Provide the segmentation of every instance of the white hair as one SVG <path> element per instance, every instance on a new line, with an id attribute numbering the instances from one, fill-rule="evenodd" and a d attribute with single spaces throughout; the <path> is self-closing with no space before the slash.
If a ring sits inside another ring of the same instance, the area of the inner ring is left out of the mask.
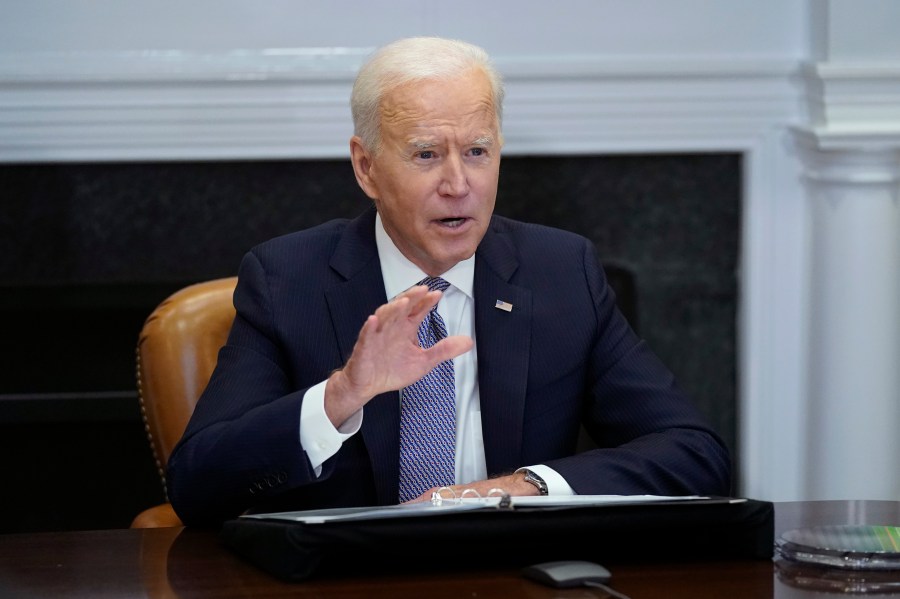
<path id="1" fill-rule="evenodd" d="M 363 64 L 354 83 L 351 95 L 351 108 L 354 125 L 354 132 L 361 140 L 364 147 L 376 154 L 380 149 L 381 139 L 379 106 L 384 96 L 397 87 L 409 82 L 432 79 L 453 78 L 473 68 L 481 69 L 489 79 L 498 126 L 502 124 L 502 107 L 504 91 L 502 78 L 492 64 L 488 55 L 482 48 L 463 41 L 433 37 L 414 37 L 397 40 L 379 49 Z"/>

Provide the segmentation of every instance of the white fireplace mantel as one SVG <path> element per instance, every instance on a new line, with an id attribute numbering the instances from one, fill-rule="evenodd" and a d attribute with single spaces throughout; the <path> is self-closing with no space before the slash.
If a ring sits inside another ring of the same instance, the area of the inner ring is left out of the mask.
<path id="1" fill-rule="evenodd" d="M 0 56 L 0 162 L 238 158 L 339 158 L 348 156 L 348 141 L 352 132 L 348 99 L 355 71 L 371 48 L 315 48 L 235 51 L 212 55 L 183 52 L 120 52 L 36 53 Z M 508 88 L 504 124 L 506 154 L 547 154 L 745 149 L 749 140 L 774 124 L 782 126 L 798 121 L 798 89 L 792 78 L 796 65 L 786 61 L 749 59 L 659 60 L 614 60 L 595 55 L 537 56 L 495 56 Z"/>

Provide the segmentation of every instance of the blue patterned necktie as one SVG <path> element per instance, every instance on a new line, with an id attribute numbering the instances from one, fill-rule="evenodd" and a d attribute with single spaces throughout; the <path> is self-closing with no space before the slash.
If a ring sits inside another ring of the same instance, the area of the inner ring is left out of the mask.
<path id="1" fill-rule="evenodd" d="M 401 391 L 399 498 L 401 502 L 416 498 L 429 488 L 455 484 L 455 436 L 456 416 L 454 370 L 453 360 L 449 360 L 439 364 L 420 380 L 405 388 Z M 425 317 L 418 330 L 419 346 L 428 348 L 447 336 L 446 325 L 434 307 Z M 450 286 L 448 282 L 440 278 L 427 277 L 418 285 L 427 285 L 430 290 L 444 291 Z"/>

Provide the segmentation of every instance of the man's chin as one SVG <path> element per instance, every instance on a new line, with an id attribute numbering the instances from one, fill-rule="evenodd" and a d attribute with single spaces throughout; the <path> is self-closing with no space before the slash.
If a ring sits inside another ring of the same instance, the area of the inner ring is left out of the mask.
<path id="1" fill-rule="evenodd" d="M 454 266 L 459 263 L 470 258 L 474 255 L 476 246 L 468 247 L 465 249 L 460 249 L 452 251 L 444 251 L 428 257 L 428 264 L 429 268 L 424 268 L 422 264 L 418 265 L 427 273 L 434 275 L 435 273 L 440 274 L 449 270 Z"/>

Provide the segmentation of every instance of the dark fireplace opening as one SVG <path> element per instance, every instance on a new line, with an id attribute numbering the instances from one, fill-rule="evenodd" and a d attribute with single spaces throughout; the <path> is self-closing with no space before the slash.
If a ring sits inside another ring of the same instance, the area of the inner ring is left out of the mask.
<path id="1" fill-rule="evenodd" d="M 134 350 L 140 328 L 149 312 L 170 293 L 193 282 L 234 274 L 243 253 L 261 240 L 336 218 L 355 216 L 368 205 L 346 160 L 246 161 L 0 165 L 0 188 L 5 190 L 0 212 L 0 315 L 4 323 L 0 371 L 0 465 L 11 488 L 19 489 L 0 521 L 0 532 L 128 526 L 131 517 L 163 496 L 140 418 L 134 379 Z M 678 378 L 734 451 L 735 446 L 737 277 L 741 205 L 741 157 L 735 153 L 599 156 L 504 157 L 496 213 L 575 231 L 593 240 L 627 317 Z"/>

